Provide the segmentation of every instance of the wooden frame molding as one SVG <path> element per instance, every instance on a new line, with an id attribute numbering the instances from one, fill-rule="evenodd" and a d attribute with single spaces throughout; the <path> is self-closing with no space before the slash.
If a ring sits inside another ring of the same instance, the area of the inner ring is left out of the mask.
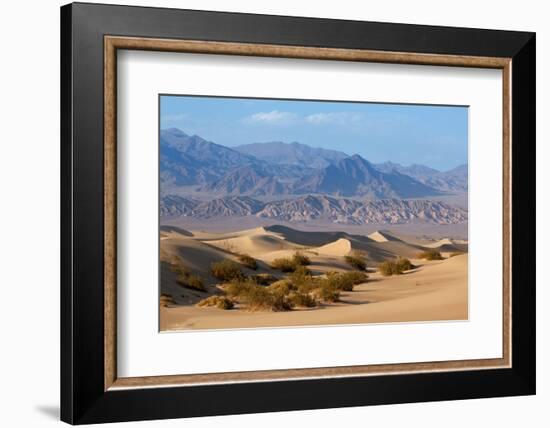
<path id="1" fill-rule="evenodd" d="M 512 62 L 510 58 L 428 54 L 293 46 L 243 43 L 105 36 L 104 41 L 104 324 L 104 390 L 135 388 L 196 385 L 315 378 L 356 377 L 374 375 L 504 368 L 511 367 L 512 320 L 511 315 L 511 277 L 512 273 L 511 256 L 511 205 L 512 167 L 511 162 Z M 116 355 L 116 200 L 117 179 L 116 162 L 116 116 L 117 49 L 122 49 L 192 53 L 333 60 L 487 68 L 501 69 L 503 79 L 503 330 L 503 358 L 452 361 L 315 368 L 203 374 L 123 378 L 117 378 Z"/>

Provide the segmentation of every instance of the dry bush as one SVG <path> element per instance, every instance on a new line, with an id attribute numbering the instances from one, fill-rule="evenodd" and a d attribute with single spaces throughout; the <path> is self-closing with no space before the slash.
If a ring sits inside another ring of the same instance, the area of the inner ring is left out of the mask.
<path id="1" fill-rule="evenodd" d="M 239 278 L 240 279 L 233 279 L 229 284 L 224 287 L 224 291 L 227 295 L 231 297 L 238 298 L 248 293 L 252 287 L 259 287 L 256 282 L 249 278 L 244 280 Z"/>
<path id="2" fill-rule="evenodd" d="M 364 271 L 367 267 L 367 262 L 366 257 L 365 257 L 359 253 L 356 253 L 356 252 L 349 255 L 345 256 L 345 260 L 349 265 L 355 269 L 362 271 Z"/>
<path id="3" fill-rule="evenodd" d="M 273 287 L 267 287 L 261 286 L 249 278 L 245 280 L 235 279 L 224 288 L 224 293 L 234 299 L 245 304 L 249 310 L 253 311 L 260 310 L 283 311 L 292 309 L 291 305 L 286 296 L 287 292 L 281 288 Z"/>
<path id="4" fill-rule="evenodd" d="M 349 280 L 339 273 L 331 273 L 327 275 L 326 282 L 328 283 L 328 287 L 332 288 L 339 291 L 353 291 L 353 283 Z"/>
<path id="5" fill-rule="evenodd" d="M 333 273 L 328 273 L 326 281 L 328 281 L 329 286 L 339 291 L 353 291 L 354 285 L 356 285 L 366 281 L 368 276 L 359 272 Z"/>
<path id="6" fill-rule="evenodd" d="M 421 253 L 417 256 L 419 259 L 432 260 L 442 260 L 444 259 L 439 251 L 434 250 L 432 249 L 433 250 L 428 250 Z"/>
<path id="7" fill-rule="evenodd" d="M 320 287 L 321 285 L 321 278 L 312 276 L 310 271 L 306 267 L 300 266 L 296 271 L 289 275 L 289 279 L 295 288 L 297 290 L 301 293 L 308 293 Z"/>
<path id="8" fill-rule="evenodd" d="M 250 276 L 249 278 L 255 282 L 260 285 L 269 285 L 277 281 L 277 277 L 268 273 L 258 273 L 260 274 L 255 274 Z"/>
<path id="9" fill-rule="evenodd" d="M 292 291 L 296 290 L 297 289 L 295 285 L 288 279 L 283 279 L 275 282 L 268 286 L 268 287 L 272 292 L 277 293 L 288 294 Z"/>
<path id="10" fill-rule="evenodd" d="M 302 282 L 308 280 L 312 276 L 310 270 L 303 266 L 299 266 L 287 277 L 296 285 L 300 282 Z"/>
<path id="11" fill-rule="evenodd" d="M 309 294 L 297 292 L 292 292 L 288 297 L 289 302 L 292 306 L 301 307 L 308 307 L 306 308 L 316 307 L 318 304 L 317 300 Z"/>
<path id="12" fill-rule="evenodd" d="M 201 277 L 197 275 L 191 275 L 185 276 L 181 275 L 177 277 L 177 282 L 181 285 L 187 288 L 203 292 L 207 291 L 203 281 Z"/>
<path id="13" fill-rule="evenodd" d="M 252 311 L 261 310 L 268 310 L 276 312 L 281 311 L 287 311 L 292 309 L 292 306 L 284 294 L 272 292 L 266 288 L 257 285 L 248 289 L 246 293 L 241 295 L 242 300 L 247 304 L 247 308 Z"/>
<path id="14" fill-rule="evenodd" d="M 211 296 L 198 302 L 197 305 L 199 307 L 210 307 L 214 306 L 219 309 L 228 310 L 233 308 L 235 304 L 231 300 L 224 296 Z"/>
<path id="15" fill-rule="evenodd" d="M 356 285 L 367 282 L 367 281 L 369 277 L 366 273 L 362 272 L 357 272 L 354 271 L 350 272 L 346 272 L 339 274 L 341 275 L 347 280 L 351 282 L 354 285 Z"/>
<path id="16" fill-rule="evenodd" d="M 301 266 L 306 266 L 311 264 L 311 261 L 309 257 L 299 252 L 297 252 L 293 255 L 292 260 L 296 265 Z"/>
<path id="17" fill-rule="evenodd" d="M 191 274 L 191 272 L 185 265 L 184 267 L 183 260 L 178 256 L 176 255 L 171 258 L 170 263 L 170 270 L 178 275 L 182 275 L 186 276 Z"/>
<path id="18" fill-rule="evenodd" d="M 240 269 L 239 265 L 233 261 L 229 260 L 223 260 L 219 262 L 215 262 L 211 264 L 211 272 L 213 276 L 222 281 L 230 281 L 234 279 L 243 279 L 244 275 Z"/>
<path id="19" fill-rule="evenodd" d="M 297 251 L 291 258 L 280 258 L 276 259 L 271 262 L 271 267 L 286 273 L 296 271 L 300 267 L 310 265 L 311 261 L 309 257 Z"/>
<path id="20" fill-rule="evenodd" d="M 394 261 L 386 261 L 379 265 L 379 270 L 383 276 L 388 276 L 395 275 L 399 275 L 408 270 L 415 268 L 412 264 L 409 259 L 401 257 Z"/>
<path id="21" fill-rule="evenodd" d="M 399 268 L 396 262 L 392 261 L 386 261 L 382 263 L 381 263 L 379 267 L 379 270 L 381 274 L 385 276 L 398 275 L 403 273 L 403 271 L 399 269 Z"/>
<path id="22" fill-rule="evenodd" d="M 178 275 L 176 279 L 177 283 L 186 288 L 192 289 L 198 291 L 204 292 L 207 291 L 202 278 L 197 275 L 193 275 L 189 269 L 183 265 L 181 258 L 175 256 L 171 262 L 171 270 Z"/>
<path id="23" fill-rule="evenodd" d="M 413 266 L 409 259 L 403 257 L 399 257 L 397 261 L 396 260 L 397 268 L 402 272 L 410 270 L 416 267 L 414 265 Z"/>
<path id="24" fill-rule="evenodd" d="M 242 254 L 238 256 L 238 258 L 239 262 L 246 267 L 252 270 L 257 270 L 258 268 L 258 264 L 256 260 L 252 257 L 246 254 Z"/>
<path id="25" fill-rule="evenodd" d="M 294 272 L 298 266 L 292 259 L 288 258 L 277 258 L 279 259 L 274 259 L 271 263 L 271 267 L 274 269 L 279 270 L 283 272 Z"/>
<path id="26" fill-rule="evenodd" d="M 339 301 L 340 291 L 335 288 L 328 280 L 324 280 L 320 282 L 320 287 L 314 290 L 312 295 L 322 301 L 331 303 Z"/>

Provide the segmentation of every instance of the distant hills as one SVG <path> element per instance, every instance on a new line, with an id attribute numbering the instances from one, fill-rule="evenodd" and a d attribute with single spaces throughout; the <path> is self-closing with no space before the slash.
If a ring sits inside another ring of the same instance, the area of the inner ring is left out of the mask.
<path id="1" fill-rule="evenodd" d="M 328 196 L 309 195 L 296 198 L 273 201 L 267 203 L 248 197 L 239 196 L 219 198 L 207 201 L 200 201 L 173 195 L 161 197 L 160 208 L 162 217 L 188 217 L 204 219 L 223 217 L 234 217 L 255 216 L 293 223 L 310 221 L 314 220 L 347 225 L 378 224 L 398 224 L 419 221 L 437 224 L 453 224 L 466 222 L 468 218 L 467 211 L 438 201 L 420 200 L 405 200 L 393 199 L 362 201 L 344 198 L 336 198 Z"/>

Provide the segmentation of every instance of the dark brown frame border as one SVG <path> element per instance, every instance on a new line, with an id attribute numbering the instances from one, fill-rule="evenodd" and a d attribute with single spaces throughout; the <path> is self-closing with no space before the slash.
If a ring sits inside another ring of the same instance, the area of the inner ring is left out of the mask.
<path id="1" fill-rule="evenodd" d="M 174 385 L 213 384 L 217 383 L 333 377 L 477 369 L 489 369 L 510 367 L 511 361 L 511 257 L 511 206 L 510 202 L 511 182 L 510 148 L 511 100 L 510 86 L 511 78 L 511 58 L 424 54 L 291 46 L 145 38 L 104 36 L 105 56 L 104 100 L 105 108 L 105 158 L 105 241 L 105 389 L 151 387 Z M 498 359 L 484 359 L 415 363 L 352 366 L 203 374 L 118 378 L 116 374 L 116 128 L 116 71 L 117 49 L 225 55 L 256 56 L 347 61 L 450 66 L 502 69 L 503 86 L 503 285 L 503 357 Z"/>
<path id="2" fill-rule="evenodd" d="M 536 347 L 535 216 L 536 44 L 535 33 L 524 32 L 246 14 L 78 3 L 61 7 L 61 208 L 61 380 L 61 420 L 77 424 L 357 406 L 526 395 L 536 392 Z M 510 61 L 505 81 L 511 95 L 508 101 L 510 114 L 503 117 L 512 143 L 506 153 L 511 170 L 506 182 L 512 188 L 504 202 L 511 205 L 510 254 L 504 254 L 512 263 L 509 316 L 511 323 L 509 366 L 487 370 L 479 368 L 383 374 L 373 373 L 320 377 L 221 381 L 172 386 L 174 379 L 163 379 L 163 387 L 147 387 L 141 378 L 138 386 L 109 384 L 106 333 L 113 306 L 105 306 L 105 284 L 114 273 L 105 263 L 105 243 L 114 237 L 105 230 L 105 219 L 117 200 L 106 197 L 105 167 L 112 169 L 114 160 L 105 149 L 105 134 L 114 131 L 105 126 L 105 110 L 113 107 L 105 103 L 105 36 L 125 38 L 273 46 L 272 50 L 285 49 L 315 48 L 322 52 L 341 50 L 373 53 L 372 61 L 380 53 L 405 54 L 419 64 L 435 56 L 486 58 Z"/>

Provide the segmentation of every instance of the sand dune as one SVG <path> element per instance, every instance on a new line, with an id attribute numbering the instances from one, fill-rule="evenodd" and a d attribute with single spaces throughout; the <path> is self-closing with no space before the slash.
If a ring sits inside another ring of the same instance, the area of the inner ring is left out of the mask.
<path id="1" fill-rule="evenodd" d="M 418 254 L 425 250 L 422 246 L 415 245 L 411 244 L 401 241 L 387 241 L 389 242 L 378 243 L 374 246 L 380 250 L 382 250 L 394 254 L 394 255 L 409 258 L 417 258 Z"/>
<path id="2" fill-rule="evenodd" d="M 272 226 L 264 228 L 268 232 L 274 233 L 288 241 L 298 245 L 313 247 L 322 246 L 335 241 L 341 238 L 345 238 L 349 236 L 348 233 L 328 231 L 330 232 L 318 231 L 312 232 L 306 231 L 302 231 L 279 225 Z"/>
<path id="3" fill-rule="evenodd" d="M 414 258 L 427 249 L 436 249 L 442 252 L 467 252 L 467 244 L 457 242 L 446 238 L 435 242 L 429 241 L 422 245 L 415 242 L 407 242 L 388 231 L 377 231 L 367 236 L 355 235 L 339 232 L 304 232 L 281 226 L 266 227 L 262 227 L 229 233 L 213 233 L 193 231 L 183 235 L 181 230 L 166 229 L 162 233 L 162 246 L 167 248 L 174 244 L 174 240 L 182 240 L 182 247 L 189 247 L 189 250 L 181 250 L 192 266 L 198 269 L 206 263 L 214 261 L 210 256 L 203 257 L 202 252 L 199 256 L 196 248 L 203 248 L 204 255 L 212 254 L 215 248 L 220 251 L 215 257 L 234 258 L 239 254 L 247 254 L 251 256 L 268 262 L 276 258 L 292 256 L 296 251 L 310 251 L 313 255 L 337 257 L 342 257 L 356 251 L 363 253 L 374 264 L 398 257 Z"/>
<path id="4" fill-rule="evenodd" d="M 162 308 L 161 325 L 162 330 L 174 330 L 190 328 L 196 329 L 289 326 L 376 323 L 385 322 L 406 322 L 440 320 L 464 320 L 468 319 L 467 254 L 442 261 L 425 263 L 415 272 L 400 276 L 385 278 L 373 273 L 371 282 L 357 286 L 353 292 L 343 293 L 341 303 L 326 305 L 320 309 L 279 312 L 220 311 L 215 309 L 203 309 L 192 307 Z"/>
<path id="5" fill-rule="evenodd" d="M 266 233 L 266 230 L 262 227 L 255 227 L 257 228 L 246 229 L 237 231 L 229 232 L 212 232 L 200 230 L 191 230 L 191 232 L 196 239 L 203 241 L 212 241 L 226 239 L 255 234 L 262 233 Z"/>
<path id="6" fill-rule="evenodd" d="M 286 240 L 300 245 L 309 247 L 314 251 L 320 254 L 336 256 L 344 256 L 355 250 L 362 252 L 373 262 L 378 263 L 388 259 L 392 259 L 398 256 L 414 257 L 425 249 L 422 246 L 408 243 L 403 241 L 393 234 L 388 231 L 378 231 L 367 236 L 340 232 L 309 232 L 299 231 L 283 226 L 274 226 L 266 228 L 266 231 L 275 232 Z"/>
<path id="7" fill-rule="evenodd" d="M 171 232 L 167 234 L 163 232 L 165 236 L 161 237 L 161 294 L 172 296 L 176 304 L 194 304 L 205 297 L 216 292 L 219 281 L 211 275 L 210 267 L 213 263 L 228 259 L 238 263 L 238 257 L 227 250 L 211 244 L 211 241 L 199 241 L 195 236 L 191 237 L 184 236 L 177 232 Z M 185 288 L 177 283 L 177 276 L 171 271 L 170 264 L 174 259 L 174 255 L 178 257 L 183 265 L 194 275 L 199 275 L 203 280 L 208 290 L 206 294 Z M 257 271 L 252 271 L 241 265 L 241 269 L 246 273 L 263 273 L 271 271 L 265 264 L 261 263 Z"/>
<path id="8" fill-rule="evenodd" d="M 229 254 L 199 241 L 192 239 L 180 239 L 172 237 L 162 241 L 161 250 L 161 260 L 169 262 L 171 256 L 175 255 L 181 258 L 183 264 L 193 272 L 209 278 L 210 274 L 210 264 L 219 261 L 232 257 Z"/>
<path id="9" fill-rule="evenodd" d="M 234 235 L 217 240 L 208 240 L 209 244 L 228 251 L 243 254 L 251 254 L 256 256 L 276 251 L 302 248 L 302 247 L 286 240 L 277 234 L 269 232 L 262 228 L 258 228 L 238 235 Z"/>
<path id="10" fill-rule="evenodd" d="M 315 251 L 319 254 L 323 255 L 338 256 L 344 256 L 349 254 L 352 249 L 352 245 L 349 239 L 341 238 L 336 241 L 317 248 Z"/>
<path id="11" fill-rule="evenodd" d="M 468 252 L 468 244 L 463 241 L 455 241 L 448 238 L 445 238 L 425 246 L 436 250 L 442 252 Z"/>
<path id="12" fill-rule="evenodd" d="M 298 231 L 284 226 L 270 226 L 228 233 L 219 233 L 171 228 L 161 228 L 161 293 L 165 295 L 161 309 L 161 328 L 171 330 L 186 328 L 232 328 L 353 323 L 467 319 L 467 254 L 432 262 L 414 260 L 420 252 L 430 248 L 445 252 L 467 252 L 467 243 L 444 238 L 437 241 L 404 238 L 389 231 L 377 231 L 367 236 L 340 232 L 326 232 Z M 396 277 L 382 277 L 378 272 L 370 273 L 369 281 L 356 287 L 353 292 L 343 292 L 339 303 L 325 304 L 315 309 L 303 309 L 286 312 L 263 312 L 251 313 L 244 310 L 223 311 L 215 308 L 198 308 L 193 305 L 204 297 L 218 292 L 218 281 L 210 273 L 210 264 L 226 259 L 238 262 L 238 254 L 247 254 L 258 260 L 259 270 L 252 271 L 241 266 L 244 273 L 269 273 L 281 279 L 285 274 L 271 269 L 270 264 L 274 259 L 291 257 L 298 251 L 309 257 L 312 263 L 307 267 L 316 275 L 332 271 L 352 270 L 343 257 L 357 250 L 367 256 L 369 268 L 376 267 L 378 263 L 401 256 L 411 259 L 418 268 Z M 195 274 L 201 276 L 207 286 L 207 293 L 187 289 L 178 284 L 169 263 L 175 255 L 181 258 L 183 264 Z"/>
<path id="13" fill-rule="evenodd" d="M 379 230 L 375 232 L 368 235 L 368 239 L 369 238 L 374 241 L 379 243 L 393 241 L 400 241 L 400 239 L 386 231 L 383 231 Z"/>
<path id="14" fill-rule="evenodd" d="M 161 232 L 170 233 L 176 233 L 185 236 L 193 236 L 193 233 L 180 227 L 167 225 L 163 225 L 159 227 Z"/>

